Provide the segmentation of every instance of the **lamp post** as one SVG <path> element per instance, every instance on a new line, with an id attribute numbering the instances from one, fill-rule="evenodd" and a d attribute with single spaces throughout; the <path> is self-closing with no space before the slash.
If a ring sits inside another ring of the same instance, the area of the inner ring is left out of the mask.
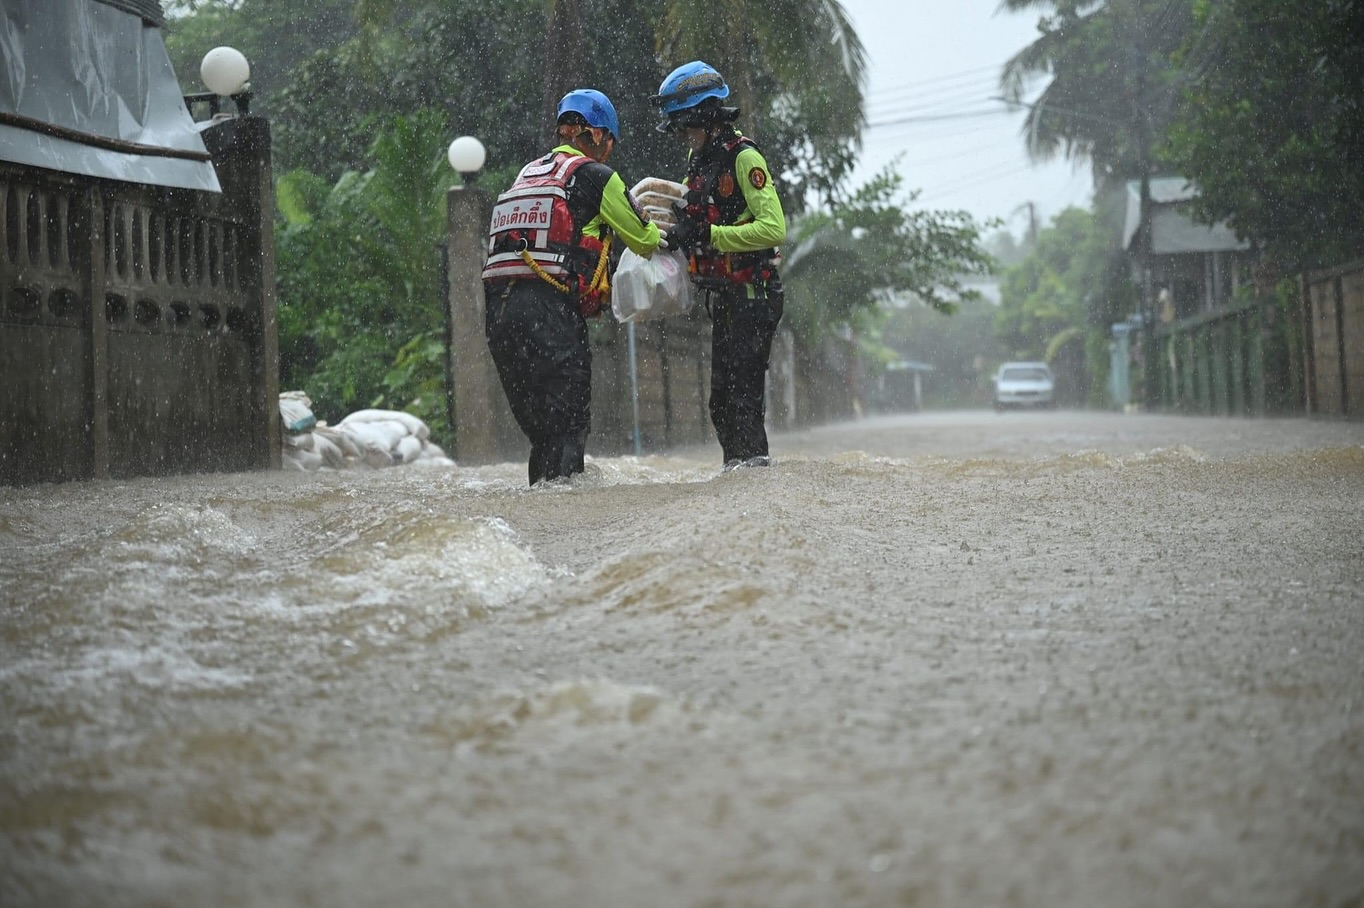
<path id="1" fill-rule="evenodd" d="M 209 51 L 201 61 L 200 76 L 212 95 L 208 98 L 212 114 L 218 115 L 218 97 L 229 97 L 236 103 L 238 115 L 247 115 L 251 96 L 249 89 L 250 67 L 245 56 L 233 47 L 221 46 Z"/>
<path id="2" fill-rule="evenodd" d="M 478 171 L 482 168 L 486 158 L 486 149 L 476 137 L 466 135 L 456 138 L 450 143 L 447 153 L 447 158 L 452 168 L 462 176 L 465 188 L 471 185 Z"/>
<path id="3" fill-rule="evenodd" d="M 236 48 L 221 46 L 209 50 L 201 60 L 200 75 L 209 92 L 184 96 L 192 117 L 195 103 L 207 103 L 212 119 L 199 130 L 220 182 L 224 206 L 245 229 L 234 246 L 233 263 L 240 289 L 255 300 L 248 319 L 249 335 L 259 354 L 253 357 L 255 378 L 253 407 L 265 427 L 263 438 L 273 468 L 280 467 L 279 366 L 273 226 L 275 208 L 271 154 L 272 142 L 268 120 L 249 112 L 251 64 Z M 220 101 L 225 97 L 235 102 L 236 113 L 220 113 Z M 223 256 L 215 267 L 227 268 Z"/>
<path id="4" fill-rule="evenodd" d="M 448 333 L 446 352 L 448 407 L 454 439 L 455 459 L 462 463 L 485 463 L 498 461 L 502 454 L 503 423 L 510 420 L 501 388 L 484 336 L 485 306 L 482 271 L 486 255 L 487 229 L 492 204 L 487 192 L 476 185 L 475 178 L 487 158 L 483 143 L 473 136 L 460 136 L 450 143 L 446 158 L 463 181 L 447 191 L 447 293 L 446 306 Z"/>

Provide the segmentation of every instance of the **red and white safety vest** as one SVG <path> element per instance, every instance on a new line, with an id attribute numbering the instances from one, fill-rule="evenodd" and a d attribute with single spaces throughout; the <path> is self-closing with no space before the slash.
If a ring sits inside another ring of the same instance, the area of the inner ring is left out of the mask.
<path id="1" fill-rule="evenodd" d="M 482 275 L 484 280 L 537 277 L 537 273 L 525 260 L 524 251 L 545 274 L 562 279 L 570 273 L 581 273 L 580 262 L 594 260 L 602 242 L 594 237 L 583 237 L 574 222 L 568 205 L 567 186 L 577 169 L 593 160 L 586 156 L 552 152 L 524 166 L 511 187 L 499 196 L 493 208 L 489 229 L 488 256 Z"/>

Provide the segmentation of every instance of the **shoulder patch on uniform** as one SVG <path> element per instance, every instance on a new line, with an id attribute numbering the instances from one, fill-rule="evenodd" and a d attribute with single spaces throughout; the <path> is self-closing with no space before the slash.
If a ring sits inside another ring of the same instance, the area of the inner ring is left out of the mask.
<path id="1" fill-rule="evenodd" d="M 735 189 L 735 182 L 732 174 L 725 172 L 720 175 L 717 186 L 717 192 L 721 197 L 726 198 L 730 197 L 733 193 Z"/>
<path id="2" fill-rule="evenodd" d="M 752 186 L 757 189 L 761 189 L 765 187 L 768 178 L 766 173 L 761 167 L 753 167 L 748 174 L 748 179 Z"/>

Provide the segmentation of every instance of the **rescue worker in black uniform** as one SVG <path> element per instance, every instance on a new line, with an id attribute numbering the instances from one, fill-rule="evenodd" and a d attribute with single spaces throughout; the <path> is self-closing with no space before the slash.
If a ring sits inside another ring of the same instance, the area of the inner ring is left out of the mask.
<path id="1" fill-rule="evenodd" d="M 719 72 L 700 60 L 676 68 L 662 83 L 658 94 L 651 99 L 663 117 L 658 130 L 684 134 L 690 149 L 685 206 L 675 206 L 678 224 L 666 235 L 669 246 L 689 250 L 692 279 L 705 292 L 712 323 L 712 349 L 710 415 L 722 449 L 724 468 L 771 465 L 765 425 L 765 382 L 773 339 L 783 312 L 784 292 L 777 269 L 778 247 L 786 238 L 785 215 L 766 162 L 758 147 L 733 126 L 738 110 L 721 104 L 731 91 Z"/>
<path id="2" fill-rule="evenodd" d="M 597 315 L 608 302 L 611 246 L 615 237 L 639 255 L 649 256 L 661 243 L 658 227 L 646 221 L 619 176 L 607 164 L 619 135 L 617 113 L 608 98 L 598 90 L 580 89 L 567 93 L 558 106 L 556 133 L 559 144 L 545 156 L 526 164 L 511 187 L 498 198 L 491 221 L 488 257 L 483 273 L 486 300 L 485 335 L 514 418 L 531 443 L 528 468 L 529 484 L 567 478 L 582 472 L 590 424 L 591 356 L 586 319 Z"/>

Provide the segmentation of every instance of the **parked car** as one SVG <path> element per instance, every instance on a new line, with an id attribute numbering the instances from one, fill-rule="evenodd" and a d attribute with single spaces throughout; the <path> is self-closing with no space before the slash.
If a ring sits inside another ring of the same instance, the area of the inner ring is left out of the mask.
<path id="1" fill-rule="evenodd" d="M 993 405 L 998 412 L 1009 408 L 1051 408 L 1055 406 L 1054 391 L 1054 378 L 1048 365 L 1044 362 L 1008 362 L 1001 365 L 994 379 Z"/>

